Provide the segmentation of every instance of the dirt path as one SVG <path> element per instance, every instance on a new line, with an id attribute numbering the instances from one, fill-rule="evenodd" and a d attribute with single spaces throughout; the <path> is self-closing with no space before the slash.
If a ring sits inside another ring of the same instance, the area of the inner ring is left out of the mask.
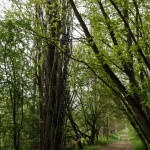
<path id="1" fill-rule="evenodd" d="M 124 142 L 122 141 L 120 142 L 109 144 L 108 145 L 103 147 L 104 148 L 96 149 L 99 150 L 132 150 L 132 146 L 130 142 L 126 143 L 128 142 Z"/>
<path id="2" fill-rule="evenodd" d="M 97 149 L 98 150 L 132 150 L 132 146 L 130 140 L 129 142 L 128 135 L 126 134 L 122 134 L 124 135 L 120 135 L 119 138 L 118 142 L 117 142 L 110 144 L 107 145 L 101 148 Z"/>

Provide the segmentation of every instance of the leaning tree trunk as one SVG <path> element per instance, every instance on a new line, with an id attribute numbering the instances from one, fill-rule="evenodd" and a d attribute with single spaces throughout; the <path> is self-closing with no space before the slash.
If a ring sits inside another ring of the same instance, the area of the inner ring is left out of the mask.
<path id="1" fill-rule="evenodd" d="M 146 105 L 146 112 L 143 108 L 143 105 L 140 103 L 142 102 L 141 95 L 142 90 L 138 87 L 137 87 L 139 91 L 134 92 L 131 94 L 121 81 L 119 78 L 111 68 L 109 64 L 105 61 L 104 55 L 100 53 L 98 48 L 94 40 L 81 16 L 78 11 L 73 0 L 69 0 L 69 1 L 74 12 L 80 24 L 87 39 L 87 41 L 91 47 L 93 51 L 96 55 L 104 71 L 108 76 L 116 87 L 119 92 L 130 107 L 131 107 L 134 114 L 134 116 L 137 120 L 138 125 L 142 128 L 141 132 L 143 132 L 143 136 L 145 136 L 144 140 L 148 139 L 148 140 L 144 142 L 149 143 L 150 143 L 150 118 L 147 114 L 150 110 Z M 124 16 L 115 3 L 111 0 L 110 1 L 112 5 L 116 10 L 119 16 L 125 25 L 125 26 L 131 37 L 135 45 L 137 45 L 137 51 L 139 55 L 142 59 L 144 63 L 145 67 L 147 67 L 147 69 L 150 69 L 150 64 L 148 60 L 142 51 L 142 50 L 139 46 L 136 39 L 131 30 L 129 25 Z M 132 67 L 133 66 L 126 66 L 129 64 L 123 64 L 123 66 L 128 77 L 130 81 L 131 85 L 131 90 L 135 91 L 134 90 L 134 87 L 138 84 L 134 85 L 132 84 L 135 83 L 136 83 L 134 77 L 133 70 L 130 71 L 132 72 L 129 72 Z M 117 45 L 118 44 L 114 37 L 114 35 L 112 31 L 111 32 L 112 39 L 115 45 Z M 107 17 L 102 7 L 102 3 L 99 3 L 103 12 L 105 17 Z M 128 39 L 129 41 L 130 37 L 128 37 Z M 106 18 L 107 20 L 110 18 Z M 127 35 L 128 36 L 129 36 L 129 34 Z"/>
<path id="2" fill-rule="evenodd" d="M 82 145 L 80 134 L 78 132 L 76 123 L 75 123 L 71 112 L 68 106 L 68 111 L 67 115 L 68 113 L 68 118 L 70 122 L 74 132 L 76 136 L 76 141 L 78 145 L 79 149 L 83 149 L 83 143 Z"/>

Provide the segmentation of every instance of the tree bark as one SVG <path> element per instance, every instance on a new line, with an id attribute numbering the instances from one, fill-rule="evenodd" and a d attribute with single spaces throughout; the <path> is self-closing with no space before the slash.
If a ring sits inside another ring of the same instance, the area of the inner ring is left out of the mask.
<path id="1" fill-rule="evenodd" d="M 83 146 L 81 141 L 80 136 L 76 127 L 76 125 L 73 119 L 71 112 L 70 112 L 68 108 L 68 117 L 72 127 L 75 133 L 77 142 L 79 149 L 83 149 Z"/>

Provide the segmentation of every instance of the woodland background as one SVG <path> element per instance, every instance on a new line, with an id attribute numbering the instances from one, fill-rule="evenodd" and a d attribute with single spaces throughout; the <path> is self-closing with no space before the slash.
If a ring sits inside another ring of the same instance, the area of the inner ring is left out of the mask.
<path id="1" fill-rule="evenodd" d="M 8 5 L 1 5 L 2 12 L 0 18 L 0 120 L 0 150 L 46 150 L 75 149 L 77 145 L 80 150 L 87 144 L 90 145 L 107 140 L 117 132 L 127 127 L 134 132 L 135 136 L 138 136 L 147 150 L 150 143 L 150 27 L 150 4 L 149 0 L 67 0 L 10 0 Z"/>

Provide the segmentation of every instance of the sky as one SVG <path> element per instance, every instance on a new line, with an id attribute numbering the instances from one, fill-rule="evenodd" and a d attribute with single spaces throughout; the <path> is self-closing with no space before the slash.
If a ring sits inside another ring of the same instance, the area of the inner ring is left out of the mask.
<path id="1" fill-rule="evenodd" d="M 6 9 L 10 9 L 11 8 L 11 4 L 10 0 L 0 0 L 0 20 L 3 20 Z M 74 19 L 74 25 L 76 29 L 73 29 L 73 36 L 76 38 L 82 37 L 81 36 L 83 33 L 83 31 L 75 25 L 76 24 L 78 24 L 78 22 L 76 18 L 76 16 Z M 77 9 L 81 10 L 79 11 L 81 12 L 85 10 L 82 10 L 82 7 Z M 25 1 L 27 0 L 23 0 L 21 1 Z"/>
<path id="2" fill-rule="evenodd" d="M 0 18 L 1 20 L 4 16 L 4 12 L 5 10 L 10 8 L 11 4 L 9 1 L 10 0 L 0 0 Z"/>

